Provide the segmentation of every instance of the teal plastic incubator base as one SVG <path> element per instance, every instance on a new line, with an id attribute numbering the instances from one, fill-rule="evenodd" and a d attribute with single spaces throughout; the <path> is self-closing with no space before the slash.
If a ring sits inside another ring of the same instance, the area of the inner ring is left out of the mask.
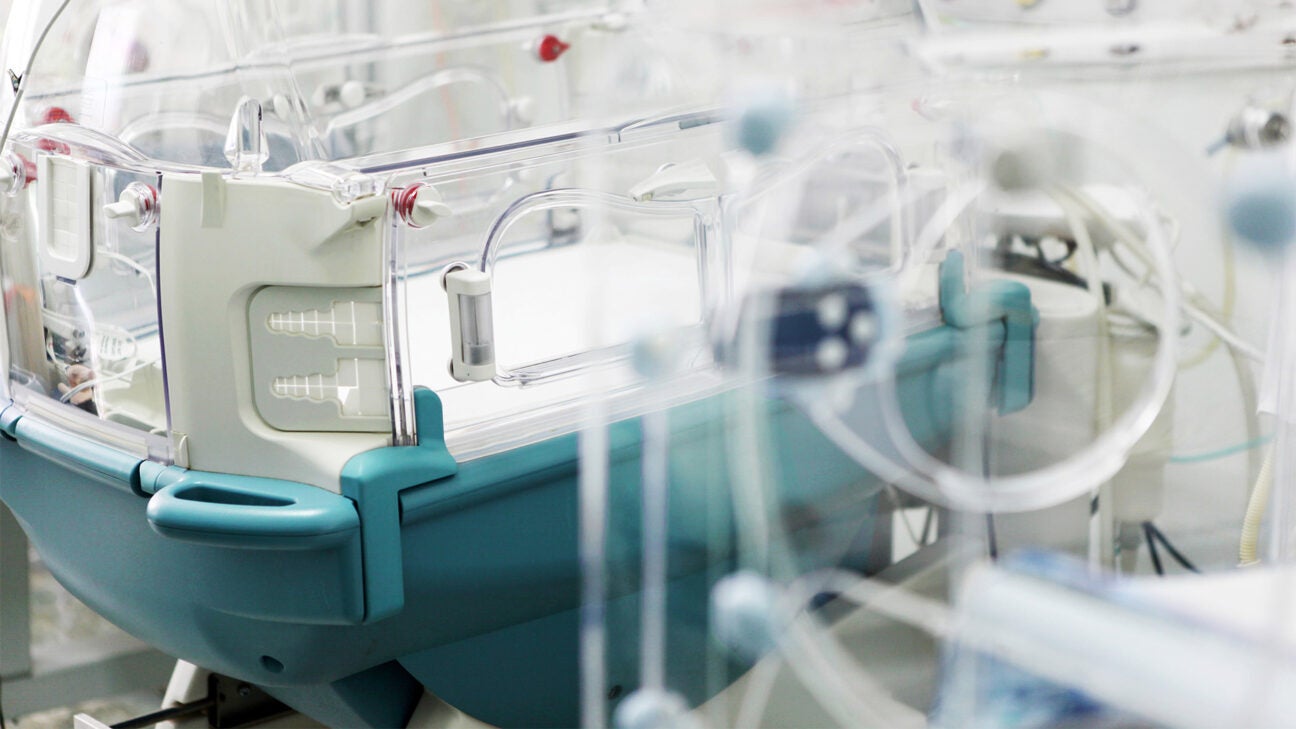
<path id="1" fill-rule="evenodd" d="M 0 415 L 0 497 L 12 509 L 53 574 L 77 597 L 130 633 L 172 655 L 258 685 L 308 716 L 333 726 L 402 726 L 425 688 L 481 721 L 502 726 L 578 726 L 581 572 L 578 551 L 578 435 L 568 435 L 481 460 L 455 464 L 442 443 L 440 402 L 431 391 L 419 391 L 416 401 L 422 445 L 363 453 L 344 469 L 341 495 L 295 483 L 192 472 L 130 458 L 9 410 Z M 719 396 L 671 410 L 667 684 L 697 704 L 743 671 L 710 636 L 707 598 L 714 582 L 735 569 L 737 553 L 728 447 L 729 397 Z M 814 547 L 795 551 L 834 564 L 869 551 L 878 486 L 870 475 L 830 443 L 803 415 L 777 398 L 763 402 L 778 510 L 794 528 L 789 538 Z M 610 427 L 606 617 L 608 709 L 638 686 L 641 423 L 628 419 Z M 992 337 L 996 373 L 1029 373 L 1029 362 L 1002 362 L 1023 356 L 1009 320 L 991 317 L 966 326 L 946 326 L 911 337 L 898 382 L 907 420 L 917 437 L 935 447 L 947 439 L 967 368 L 957 354 L 965 336 Z M 1029 385 L 999 388 L 1019 400 Z"/>
<path id="2" fill-rule="evenodd" d="M 29 449 L 19 419 L 16 442 L 0 442 L 0 497 L 11 507 L 50 569 L 73 594 L 129 632 L 172 655 L 262 686 L 295 708 L 333 726 L 401 726 L 424 688 L 483 721 L 502 726 L 578 726 L 578 657 L 580 590 L 577 510 L 578 438 L 566 436 L 481 461 L 463 463 L 452 476 L 401 490 L 379 487 L 394 500 L 369 504 L 299 484 L 187 473 L 149 495 L 130 481 L 118 481 L 47 458 L 53 448 Z M 708 640 L 709 585 L 735 567 L 721 400 L 693 404 L 673 412 L 671 502 L 668 680 L 675 689 L 699 702 L 718 686 L 707 658 L 724 652 Z M 610 477 L 607 630 L 611 637 L 607 683 L 624 695 L 638 685 L 639 422 L 614 424 Z M 821 539 L 836 539 L 844 555 L 868 524 L 874 491 L 865 474 L 792 410 L 779 407 L 771 419 L 782 447 L 806 457 L 783 461 L 789 508 L 837 493 L 857 496 L 852 509 L 822 515 L 812 528 Z M 788 485 L 814 486 L 799 498 Z"/>

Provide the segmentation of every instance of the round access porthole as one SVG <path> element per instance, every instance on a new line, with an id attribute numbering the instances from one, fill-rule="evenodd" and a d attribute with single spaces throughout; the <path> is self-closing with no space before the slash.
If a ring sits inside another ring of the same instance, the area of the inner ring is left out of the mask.
<path id="1" fill-rule="evenodd" d="M 284 665 L 278 660 L 268 655 L 264 655 L 259 659 L 264 669 L 272 673 L 281 673 L 284 669 Z"/>

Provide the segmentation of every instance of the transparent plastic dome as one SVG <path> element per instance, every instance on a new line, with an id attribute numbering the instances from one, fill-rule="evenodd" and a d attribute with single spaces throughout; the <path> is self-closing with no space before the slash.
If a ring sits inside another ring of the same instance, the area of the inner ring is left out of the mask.
<path id="1" fill-rule="evenodd" d="M 414 442 L 413 385 L 441 386 L 451 334 L 442 325 L 405 339 L 408 315 L 422 322 L 427 313 L 403 308 L 407 290 L 419 281 L 439 282 L 404 237 L 440 218 L 438 256 L 477 246 L 493 216 L 550 179 L 527 163 L 499 171 L 486 163 L 438 189 L 420 181 L 520 143 L 568 138 L 602 126 L 587 113 L 585 58 L 619 33 L 626 20 L 598 2 L 277 3 L 124 2 L 19 3 L 7 27 L 4 54 L 18 100 L 8 130 L 7 203 L 19 225 L 11 226 L 7 276 L 27 295 L 9 301 L 11 370 L 20 390 L 96 416 L 101 437 L 162 460 L 245 472 L 263 467 L 287 477 L 294 466 L 251 466 L 216 421 L 237 422 L 245 447 L 286 452 L 318 482 L 336 490 L 336 467 L 350 455 L 383 442 Z M 334 304 L 346 303 L 350 337 L 333 337 L 334 345 L 364 356 L 320 359 L 304 372 L 246 333 L 264 330 L 265 322 L 188 321 L 167 328 L 168 309 L 187 319 L 205 305 L 246 307 L 257 289 L 279 286 L 290 299 L 269 306 L 270 330 L 295 341 L 323 335 L 299 319 L 308 314 L 334 321 Z M 210 232 L 215 246 L 243 239 L 246 268 L 225 281 L 178 242 L 190 224 Z M 247 422 L 236 407 L 219 406 L 213 376 L 242 392 L 260 414 Z M 313 238 L 322 269 L 295 259 L 291 238 Z M 235 357 L 203 375 L 210 352 L 229 332 Z M 332 237 L 369 239 L 367 247 L 342 256 L 321 244 Z M 288 444 L 325 431 L 322 461 L 311 455 L 317 447 Z M 211 443 L 210 460 L 189 455 L 200 440 Z M 331 288 L 350 289 L 358 299 L 329 299 Z M 629 106 L 616 112 L 621 125 L 638 118 Z M 299 299 L 311 280 L 320 300 Z M 320 226 L 310 233 L 296 222 L 304 215 Z"/>
<path id="2" fill-rule="evenodd" d="M 574 111 L 555 63 L 571 45 L 563 30 L 607 10 L 605 2 L 405 3 L 200 2 L 100 2 L 77 2 L 54 24 L 29 76 L 18 128 L 68 121 L 113 138 L 161 161 L 216 167 L 232 165 L 223 144 L 241 98 L 260 104 L 265 128 L 264 170 L 281 170 L 304 160 L 335 159 L 402 150 L 567 118 Z M 19 2 L 7 27 L 5 61 L 16 72 L 23 69 L 58 2 Z"/>

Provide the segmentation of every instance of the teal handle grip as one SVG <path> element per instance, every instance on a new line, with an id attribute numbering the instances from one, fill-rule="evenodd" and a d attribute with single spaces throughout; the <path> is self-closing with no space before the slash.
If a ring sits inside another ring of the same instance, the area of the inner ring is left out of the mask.
<path id="1" fill-rule="evenodd" d="M 129 492 L 134 492 L 135 473 L 142 459 L 123 451 L 70 433 L 37 417 L 25 417 L 7 418 L 11 431 L 21 447 L 28 451 L 49 459 L 67 468 Z"/>
<path id="2" fill-rule="evenodd" d="M 340 495 L 307 485 L 279 480 L 194 472 L 189 472 L 181 479 L 164 487 L 151 497 L 147 509 L 147 517 L 153 529 L 166 537 L 182 541 L 231 548 L 297 550 L 327 549 L 359 536 L 359 516 L 352 501 Z"/>
<path id="3" fill-rule="evenodd" d="M 1000 415 L 1005 415 L 1024 409 L 1034 398 L 1035 376 L 1035 332 L 1039 321 L 1038 313 L 1033 306 L 1029 287 L 1017 282 L 1002 280 L 984 282 L 969 292 L 963 288 L 964 261 L 961 252 L 951 251 L 939 273 L 939 287 L 942 312 L 947 324 L 960 329 L 966 329 L 1002 322 L 1005 335 L 1002 361 L 999 370 L 998 394 Z"/>

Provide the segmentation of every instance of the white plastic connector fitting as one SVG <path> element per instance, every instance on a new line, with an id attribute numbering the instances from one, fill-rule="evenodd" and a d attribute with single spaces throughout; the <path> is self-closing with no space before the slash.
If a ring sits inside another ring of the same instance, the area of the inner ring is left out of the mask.
<path id="1" fill-rule="evenodd" d="M 24 165 L 19 157 L 11 152 L 6 152 L 0 159 L 0 193 L 8 195 L 14 195 L 25 185 L 27 178 Z"/>
<path id="2" fill-rule="evenodd" d="M 630 22 L 628 15 L 622 12 L 611 12 L 601 17 L 591 24 L 591 28 L 598 31 L 607 32 L 622 32 L 629 26 Z"/>
<path id="3" fill-rule="evenodd" d="M 415 227 L 421 228 L 430 226 L 440 219 L 449 217 L 453 215 L 452 209 L 444 203 L 441 195 L 435 187 L 423 186 L 418 189 L 412 206 L 409 211 L 408 222 Z"/>
<path id="4" fill-rule="evenodd" d="M 509 106 L 510 112 L 514 121 L 521 126 L 529 126 L 534 122 L 535 116 L 536 102 L 533 96 L 524 95 L 512 99 Z"/>
<path id="5" fill-rule="evenodd" d="M 126 193 L 123 193 L 122 198 L 117 202 L 106 205 L 104 209 L 106 217 L 113 220 L 122 219 L 128 220 L 128 222 L 137 218 L 136 204 L 131 200 L 127 199 Z"/>
<path id="6" fill-rule="evenodd" d="M 633 186 L 629 191 L 630 197 L 639 202 L 644 202 L 663 198 L 684 196 L 691 198 L 714 196 L 721 191 L 720 179 L 704 161 L 693 161 L 688 163 L 666 165 L 648 178 Z"/>
<path id="7" fill-rule="evenodd" d="M 451 217 L 456 212 L 443 202 L 439 191 L 431 185 L 421 184 L 398 192 L 395 201 L 400 219 L 415 228 L 425 228 L 443 218 Z"/>
<path id="8" fill-rule="evenodd" d="M 118 201 L 104 206 L 104 216 L 110 220 L 120 220 L 136 230 L 143 230 L 157 220 L 157 192 L 152 188 L 139 182 L 129 184 L 120 195 Z"/>
<path id="9" fill-rule="evenodd" d="M 490 274 L 461 263 L 450 267 L 443 276 L 443 283 L 448 299 L 452 345 L 450 367 L 451 377 L 462 382 L 476 382 L 490 380 L 497 374 L 493 336 L 492 283 Z"/>
<path id="10" fill-rule="evenodd" d="M 365 102 L 368 96 L 368 92 L 365 86 L 361 81 L 355 80 L 350 80 L 343 83 L 338 90 L 338 97 L 340 102 L 348 108 L 356 108 Z"/>
<path id="11" fill-rule="evenodd" d="M 346 109 L 355 109 L 363 104 L 376 94 L 376 90 L 362 81 L 352 79 L 339 84 L 326 84 L 317 88 L 312 96 L 312 103 L 319 107 L 335 103 Z"/>

